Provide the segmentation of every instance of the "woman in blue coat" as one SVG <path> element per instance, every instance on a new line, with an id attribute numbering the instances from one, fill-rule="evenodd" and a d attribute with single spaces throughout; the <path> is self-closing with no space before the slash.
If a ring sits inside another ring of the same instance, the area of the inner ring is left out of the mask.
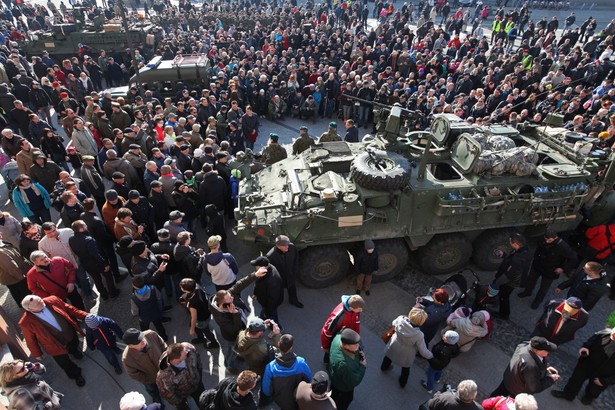
<path id="1" fill-rule="evenodd" d="M 15 179 L 15 188 L 13 189 L 12 198 L 15 205 L 20 214 L 33 222 L 41 225 L 45 222 L 51 222 L 51 217 L 50 211 L 51 203 L 50 196 L 47 190 L 38 183 L 32 183 L 31 179 L 28 175 L 22 174 Z"/>

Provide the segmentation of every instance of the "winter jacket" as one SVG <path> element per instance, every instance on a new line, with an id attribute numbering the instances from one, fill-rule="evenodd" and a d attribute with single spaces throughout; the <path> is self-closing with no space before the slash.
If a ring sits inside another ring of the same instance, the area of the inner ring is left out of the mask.
<path id="1" fill-rule="evenodd" d="M 42 298 L 52 296 L 56 296 L 64 301 L 68 296 L 68 292 L 67 288 L 68 284 L 75 284 L 75 267 L 66 259 L 59 257 L 52 257 L 49 266 L 49 271 L 43 269 L 35 266 L 30 269 L 27 273 L 27 284 L 30 291 L 34 294 Z"/>
<path id="2" fill-rule="evenodd" d="M 153 207 L 154 215 L 153 219 L 155 223 L 157 229 L 163 228 L 164 223 L 169 219 L 169 209 L 167 201 L 163 193 L 153 192 L 155 191 L 151 190 L 148 200 Z"/>
<path id="3" fill-rule="evenodd" d="M 161 397 L 170 403 L 177 406 L 184 401 L 186 397 L 195 392 L 201 384 L 202 372 L 202 366 L 199 353 L 194 346 L 189 343 L 184 342 L 183 344 L 188 353 L 185 360 L 186 368 L 176 368 L 168 362 L 166 350 L 162 355 L 160 362 L 160 369 L 156 378 L 156 383 L 159 389 Z"/>
<path id="4" fill-rule="evenodd" d="M 323 349 L 328 350 L 331 344 L 332 339 L 345 328 L 349 328 L 360 334 L 360 313 L 351 311 L 348 305 L 348 301 L 351 295 L 343 295 L 341 298 L 341 303 L 339 304 L 333 309 L 321 330 L 321 345 Z"/>
<path id="5" fill-rule="evenodd" d="M 248 328 L 239 332 L 235 345 L 235 348 L 238 353 L 246 362 L 250 370 L 262 377 L 264 374 L 265 368 L 270 361 L 274 358 L 277 345 L 281 336 L 280 334 L 274 335 L 272 333 L 268 335 L 265 333 L 255 339 L 248 336 Z"/>
<path id="6" fill-rule="evenodd" d="M 270 264 L 268 267 L 268 273 L 263 277 L 257 279 L 254 288 L 253 294 L 260 305 L 265 309 L 269 311 L 275 309 L 282 304 L 284 297 L 284 290 L 282 280 L 275 266 Z"/>
<path id="7" fill-rule="evenodd" d="M 606 295 L 610 290 L 606 283 L 606 279 L 604 275 L 596 279 L 592 279 L 588 278 L 582 266 L 575 275 L 569 279 L 557 285 L 557 288 L 562 290 L 565 289 L 570 288 L 567 297 L 576 297 L 582 300 L 584 310 L 591 311 L 602 296 Z"/>
<path id="8" fill-rule="evenodd" d="M 330 378 L 331 386 L 340 391 L 347 392 L 351 391 L 360 384 L 365 374 L 366 367 L 360 363 L 361 359 L 359 354 L 350 354 L 341 347 L 341 334 L 337 334 L 333 339 L 329 350 L 330 354 L 329 374 Z"/>
<path id="9" fill-rule="evenodd" d="M 74 129 L 71 138 L 73 145 L 78 153 L 82 155 L 90 155 L 96 157 L 98 153 L 98 147 L 94 139 L 90 130 L 84 127 L 82 130 Z"/>
<path id="10" fill-rule="evenodd" d="M 379 269 L 378 262 L 378 252 L 375 248 L 372 253 L 368 253 L 365 249 L 362 249 L 360 253 L 357 255 L 354 266 L 355 266 L 355 274 L 365 274 L 369 275 L 375 272 Z"/>
<path id="11" fill-rule="evenodd" d="M 151 384 L 156 383 L 156 379 L 159 369 L 160 359 L 167 346 L 161 337 L 155 332 L 151 330 L 144 330 L 144 338 L 147 343 L 146 351 L 142 351 L 126 347 L 122 355 L 122 362 L 127 374 L 133 379 L 143 384 Z"/>
<path id="12" fill-rule="evenodd" d="M 591 369 L 591 375 L 590 380 L 597 377 L 604 386 L 608 386 L 615 385 L 615 353 L 613 355 L 615 342 L 610 338 L 611 330 L 608 328 L 597 332 L 588 339 L 582 346 L 589 350 L 589 355 L 584 358 L 578 359 L 587 361 L 585 368 Z M 577 366 L 581 365 L 580 362 Z"/>
<path id="13" fill-rule="evenodd" d="M 38 357 L 42 356 L 44 352 L 51 356 L 57 356 L 69 354 L 64 344 L 51 333 L 47 324 L 32 313 L 27 311 L 22 316 L 18 323 L 30 352 L 32 357 Z M 76 308 L 64 302 L 56 296 L 42 298 L 47 308 L 58 318 L 64 319 L 70 328 L 80 334 L 84 334 L 82 330 L 75 320 L 84 320 L 87 313 Z"/>
<path id="14" fill-rule="evenodd" d="M 597 252 L 596 253 L 595 258 L 600 260 L 608 257 L 612 253 L 615 246 L 615 224 L 611 224 L 609 225 L 601 225 L 589 228 L 585 232 L 586 246 Z M 609 234 L 607 236 L 607 228 Z"/>
<path id="15" fill-rule="evenodd" d="M 276 354 L 275 359 L 266 366 L 264 375 L 262 381 L 262 391 L 266 396 L 273 397 L 274 401 L 284 410 L 293 410 L 297 409 L 294 394 L 296 388 L 301 381 L 311 381 L 312 375 L 310 370 L 304 358 L 296 356 L 292 351 L 285 354 L 280 353 Z"/>
<path id="16" fill-rule="evenodd" d="M 237 383 L 235 378 L 230 377 L 221 381 L 216 388 L 219 393 L 219 399 L 215 404 L 216 410 L 257 410 L 257 405 L 253 393 L 249 392 L 244 397 L 237 392 Z"/>
<path id="17" fill-rule="evenodd" d="M 41 148 L 44 154 L 57 164 L 65 161 L 66 151 L 63 144 L 64 140 L 59 136 L 48 137 L 44 136 L 41 140 Z"/>
<path id="18" fill-rule="evenodd" d="M 427 344 L 432 340 L 440 327 L 445 323 L 446 319 L 451 311 L 450 303 L 438 304 L 424 298 L 421 303 L 424 307 L 424 309 L 428 314 L 427 320 L 425 322 L 420 328 L 424 335 L 425 340 Z"/>
<path id="19" fill-rule="evenodd" d="M 163 313 L 163 300 L 159 290 L 152 286 L 146 285 L 146 291 L 142 294 L 138 294 L 133 290 L 130 296 L 130 300 L 131 312 L 133 316 L 138 316 L 141 322 L 148 323 L 160 320 Z"/>
<path id="20" fill-rule="evenodd" d="M 574 340 L 576 332 L 588 323 L 589 315 L 585 309 L 581 309 L 567 320 L 563 320 L 562 313 L 564 306 L 564 300 L 560 299 L 550 301 L 547 305 L 543 314 L 537 323 L 531 336 L 539 336 L 543 337 L 559 346 L 564 343 Z"/>
<path id="21" fill-rule="evenodd" d="M 109 318 L 99 316 L 99 326 L 95 329 L 86 326 L 86 340 L 88 348 L 92 350 L 98 349 L 99 350 L 113 349 L 117 347 L 116 341 L 117 339 L 121 340 L 123 336 L 123 331 L 115 321 Z"/>
<path id="22" fill-rule="evenodd" d="M 82 268 L 91 273 L 102 273 L 105 267 L 109 266 L 109 262 L 105 254 L 101 252 L 96 240 L 91 236 L 83 231 L 79 233 L 75 233 L 74 236 L 69 239 L 69 245 L 74 253 L 79 259 Z"/>
<path id="23" fill-rule="evenodd" d="M 521 286 L 526 279 L 531 267 L 533 257 L 532 253 L 527 245 L 526 245 L 517 250 L 514 250 L 505 256 L 499 267 L 495 277 L 495 282 L 498 286 L 507 285 L 515 288 Z"/>
<path id="24" fill-rule="evenodd" d="M 428 361 L 431 367 L 436 370 L 441 370 L 448 366 L 452 358 L 458 356 L 460 352 L 457 344 L 452 345 L 448 344 L 442 340 L 432 347 L 432 353 L 433 357 Z"/>
<path id="25" fill-rule="evenodd" d="M 4 216 L 1 220 L 4 222 L 0 227 L 0 232 L 2 235 L 4 242 L 8 242 L 16 247 L 20 246 L 19 245 L 20 237 L 22 230 L 20 222 L 14 217 L 7 212 L 0 212 L 0 216 Z"/>
<path id="26" fill-rule="evenodd" d="M 199 260 L 200 258 L 194 247 L 176 244 L 173 253 L 174 258 L 177 262 L 181 269 L 183 273 L 183 277 L 188 277 L 196 279 L 200 278 L 200 271 L 198 268 Z"/>
<path id="27" fill-rule="evenodd" d="M 429 400 L 426 407 L 430 410 L 482 410 L 481 405 L 475 402 L 468 403 L 460 400 L 457 392 L 445 391 L 447 392 L 437 392 L 432 399 Z"/>
<path id="28" fill-rule="evenodd" d="M 34 164 L 30 168 L 29 174 L 33 181 L 38 183 L 44 187 L 49 192 L 53 192 L 56 181 L 59 179 L 59 175 L 62 170 L 57 164 L 50 160 L 47 160 L 45 156 L 42 152 L 38 151 L 33 154 Z M 44 158 L 44 162 L 42 167 L 35 163 L 37 158 Z"/>
<path id="29" fill-rule="evenodd" d="M 393 363 L 402 367 L 410 368 L 414 362 L 418 351 L 423 358 L 430 359 L 434 356 L 428 349 L 425 343 L 423 334 L 418 327 L 414 327 L 408 317 L 400 315 L 392 322 L 395 332 L 386 347 L 384 353 Z"/>
<path id="30" fill-rule="evenodd" d="M 25 274 L 33 265 L 21 255 L 16 247 L 5 241 L 0 247 L 0 284 L 10 286 L 18 283 L 25 279 L 26 279 Z M 19 303 L 20 301 L 15 301 Z"/>
<path id="31" fill-rule="evenodd" d="M 140 186 L 141 182 L 136 170 L 128 161 L 122 158 L 116 158 L 114 159 L 107 159 L 104 164 L 103 167 L 104 176 L 108 179 L 111 180 L 114 172 L 122 172 L 125 176 L 127 185 L 133 188 Z"/>
<path id="32" fill-rule="evenodd" d="M 520 393 L 526 393 L 531 394 L 538 393 L 552 386 L 554 382 L 547 371 L 548 364 L 546 358 L 541 360 L 533 351 L 528 342 L 521 342 L 517 347 L 504 373 L 503 382 L 506 388 L 510 392 L 511 398 Z"/>
<path id="33" fill-rule="evenodd" d="M 115 219 L 117 214 L 119 210 L 126 202 L 126 201 L 123 197 L 119 196 L 116 205 L 112 205 L 107 201 L 103 206 L 101 211 L 101 215 L 103 220 L 109 231 L 109 232 L 114 233 Z"/>
<path id="34" fill-rule="evenodd" d="M 15 206 L 19 212 L 23 217 L 30 217 L 34 215 L 28 204 L 24 201 L 19 188 L 17 187 L 13 189 L 12 198 Z M 51 206 L 51 200 L 48 192 L 43 186 L 36 182 L 33 182 L 32 185 L 36 187 L 40 192 L 45 208 L 49 209 Z"/>
<path id="35" fill-rule="evenodd" d="M 515 402 L 514 398 L 503 396 L 497 396 L 484 399 L 481 404 L 484 410 L 515 410 Z"/>
<path id="36" fill-rule="evenodd" d="M 30 370 L 26 375 L 11 381 L 2 389 L 2 393 L 9 401 L 9 409 L 32 409 L 59 410 L 61 406 L 60 402 L 64 394 L 55 391 L 44 381 L 35 374 L 34 370 Z M 45 373 L 45 367 L 39 364 L 43 368 L 36 373 Z"/>
<path id="37" fill-rule="evenodd" d="M 214 204 L 217 210 L 221 211 L 225 210 L 228 194 L 228 190 L 227 185 L 223 178 L 219 176 L 217 172 L 211 171 L 206 173 L 202 183 L 199 187 L 199 203 L 203 210 L 207 204 Z"/>
<path id="38" fill-rule="evenodd" d="M 227 309 L 219 308 L 215 302 L 215 294 L 211 296 L 209 303 L 209 309 L 215 321 L 219 327 L 223 338 L 228 341 L 235 342 L 240 331 L 246 328 L 247 318 L 250 312 L 250 308 L 241 298 L 241 292 L 256 280 L 256 274 L 252 273 L 236 282 L 228 291 L 233 297 L 233 303 L 239 312 L 231 314 Z"/>
<path id="39" fill-rule="evenodd" d="M 577 255 L 567 243 L 561 238 L 556 239 L 552 244 L 547 244 L 543 238 L 539 240 L 534 257 L 532 267 L 533 270 L 540 273 L 544 277 L 550 279 L 556 279 L 560 276 L 553 271 L 560 267 L 566 272 L 572 272 L 576 267 L 578 263 Z"/>
<path id="40" fill-rule="evenodd" d="M 299 256 L 295 244 L 289 243 L 287 252 L 283 252 L 274 246 L 266 255 L 270 262 L 278 271 L 283 281 L 285 288 L 289 283 L 294 284 L 295 278 L 298 273 Z"/>
<path id="41" fill-rule="evenodd" d="M 203 256 L 200 262 L 204 269 L 203 270 L 212 278 L 212 282 L 216 285 L 221 286 L 227 285 L 232 283 L 236 280 L 236 276 L 239 270 L 237 263 L 234 257 L 229 253 L 216 252 L 214 253 L 210 253 Z"/>

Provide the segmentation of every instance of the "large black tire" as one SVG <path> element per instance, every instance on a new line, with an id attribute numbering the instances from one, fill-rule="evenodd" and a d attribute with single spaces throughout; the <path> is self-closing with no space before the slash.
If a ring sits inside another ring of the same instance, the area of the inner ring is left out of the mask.
<path id="1" fill-rule="evenodd" d="M 374 283 L 378 283 L 390 280 L 402 271 L 407 266 L 409 254 L 407 246 L 402 239 L 387 239 L 375 241 L 376 247 L 379 257 L 379 266 L 378 273 L 374 275 L 372 279 Z"/>
<path id="2" fill-rule="evenodd" d="M 310 288 L 324 288 L 335 284 L 344 279 L 348 273 L 350 262 L 349 253 L 344 247 L 337 245 L 323 245 L 308 248 L 300 252 L 299 279 L 304 285 Z"/>
<path id="3" fill-rule="evenodd" d="M 459 270 L 467 265 L 472 255 L 472 245 L 468 238 L 462 234 L 456 233 L 451 234 L 444 234 L 436 236 L 426 245 L 419 249 L 419 255 L 421 266 L 426 273 L 437 275 L 444 274 Z"/>
<path id="4" fill-rule="evenodd" d="M 474 264 L 482 270 L 491 271 L 496 271 L 501 263 L 503 258 L 496 256 L 496 250 L 500 250 L 504 252 L 510 252 L 511 249 L 509 241 L 510 235 L 514 233 L 518 233 L 517 229 L 511 228 L 506 229 L 496 229 L 485 231 L 476 238 L 473 243 L 474 252 L 472 257 Z"/>
<path id="5" fill-rule="evenodd" d="M 350 175 L 351 179 L 364 188 L 381 191 L 392 191 L 408 185 L 410 178 L 410 163 L 406 158 L 398 154 L 380 150 L 375 150 L 371 155 L 367 152 L 361 153 L 353 160 L 350 171 Z"/>

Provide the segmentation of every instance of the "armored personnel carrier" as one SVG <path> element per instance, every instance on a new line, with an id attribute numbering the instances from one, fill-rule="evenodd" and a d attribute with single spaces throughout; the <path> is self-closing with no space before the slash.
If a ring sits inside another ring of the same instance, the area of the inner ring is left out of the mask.
<path id="1" fill-rule="evenodd" d="M 23 50 L 29 55 L 41 55 L 42 51 L 47 51 L 55 58 L 66 58 L 74 56 L 81 47 L 79 45 L 85 45 L 93 50 L 88 55 L 98 55 L 100 50 L 124 50 L 128 45 L 126 33 L 119 22 L 106 24 L 102 16 L 97 17 L 93 22 L 85 24 L 84 9 L 76 8 L 72 10 L 74 23 L 55 24 L 50 31 L 34 31 L 29 34 L 29 38 L 23 44 Z M 144 44 L 153 49 L 161 37 L 161 29 L 147 20 L 143 20 L 138 23 L 129 25 L 129 34 L 133 45 Z"/>
<path id="2" fill-rule="evenodd" d="M 495 270 L 501 261 L 498 250 L 508 249 L 508 239 L 512 231 L 521 231 L 530 236 L 542 234 L 547 228 L 557 231 L 572 230 L 583 221 L 582 208 L 597 198 L 605 185 L 615 182 L 615 167 L 611 165 L 607 153 L 594 149 L 593 140 L 555 126 L 520 126 L 516 128 L 498 125 L 474 126 L 451 114 L 436 115 L 429 131 L 410 131 L 407 126 L 411 120 L 399 106 L 381 112 L 376 135 L 367 135 L 361 143 L 332 142 L 314 145 L 311 149 L 270 166 L 241 183 L 235 215 L 237 222 L 235 233 L 244 241 L 271 245 L 277 235 L 286 234 L 301 251 L 300 278 L 308 287 L 326 287 L 339 281 L 348 273 L 352 252 L 367 239 L 375 240 L 380 259 L 380 269 L 374 281 L 385 281 L 402 270 L 411 256 L 427 273 L 438 274 L 459 270 L 471 260 L 482 269 Z"/>

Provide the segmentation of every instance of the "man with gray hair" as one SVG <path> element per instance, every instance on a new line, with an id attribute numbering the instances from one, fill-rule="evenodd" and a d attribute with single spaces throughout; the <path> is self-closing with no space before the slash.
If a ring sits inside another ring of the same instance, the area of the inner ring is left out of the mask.
<path id="1" fill-rule="evenodd" d="M 456 392 L 449 391 L 436 393 L 432 399 L 428 401 L 427 406 L 428 410 L 455 410 L 460 409 L 469 410 L 473 409 L 480 410 L 484 408 L 475 401 L 477 394 L 477 384 L 472 380 L 463 380 L 458 384 Z"/>
<path id="2" fill-rule="evenodd" d="M 18 323 L 32 356 L 38 361 L 42 360 L 43 353 L 49 354 L 64 371 L 68 377 L 75 380 L 77 386 L 81 387 L 85 385 L 85 380 L 82 376 L 80 367 L 75 364 L 69 357 L 69 353 L 77 359 L 81 359 L 83 354 L 79 346 L 79 339 L 77 333 L 86 336 L 78 324 L 77 320 L 83 321 L 88 313 L 78 309 L 64 302 L 56 296 L 49 296 L 44 298 L 34 295 L 28 295 L 22 300 L 21 304 L 25 311 Z"/>

